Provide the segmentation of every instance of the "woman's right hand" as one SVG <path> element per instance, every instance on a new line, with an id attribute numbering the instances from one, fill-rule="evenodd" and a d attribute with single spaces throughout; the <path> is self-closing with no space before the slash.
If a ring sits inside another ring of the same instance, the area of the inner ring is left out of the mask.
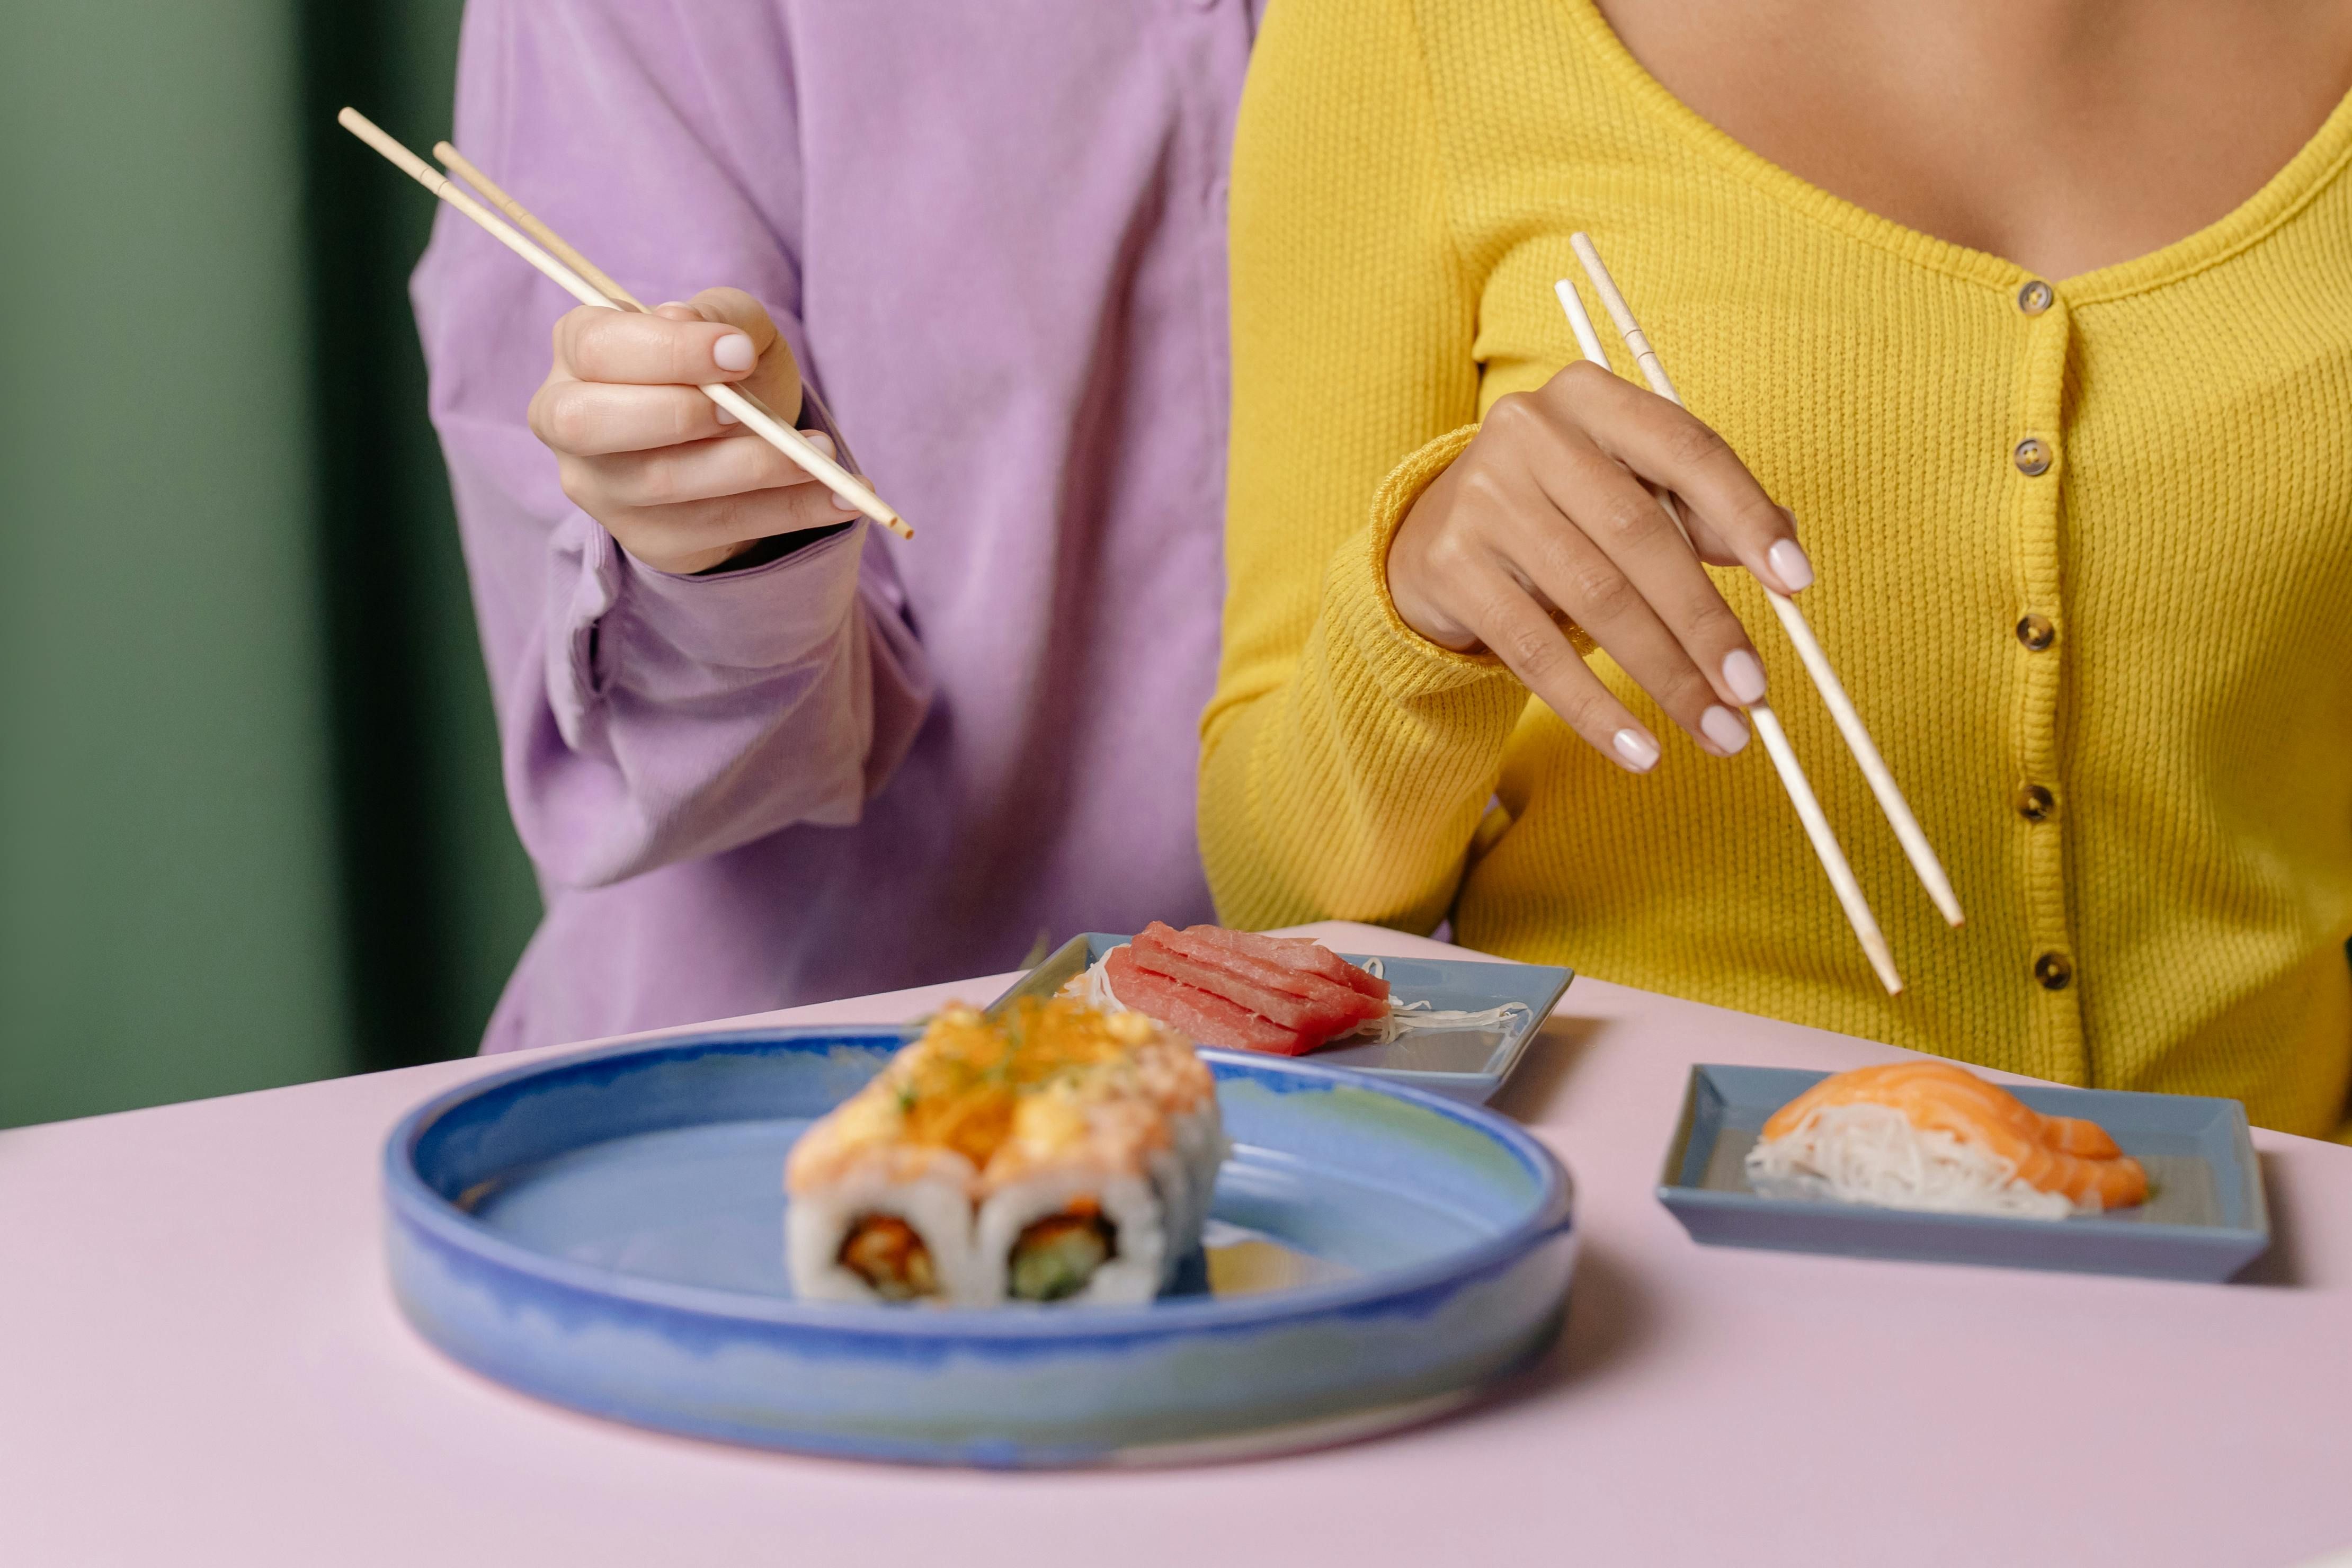
<path id="1" fill-rule="evenodd" d="M 529 407 L 530 428 L 557 455 L 562 490 L 635 559 L 658 570 L 684 574 L 711 570 L 769 537 L 837 524 L 858 514 L 696 389 L 702 384 L 736 384 L 789 423 L 802 407 L 802 385 L 793 354 L 759 303 L 740 289 L 715 289 L 646 314 L 580 307 L 555 325 L 551 370 Z M 828 437 L 817 432 L 808 438 L 829 456 L 837 456 Z"/>
<path id="2" fill-rule="evenodd" d="M 1700 564 L 1744 565 L 1768 586 L 1792 595 L 1813 580 L 1790 514 L 1775 504 L 1721 437 L 1671 402 L 1588 363 L 1577 362 L 1536 391 L 1499 398 L 1469 446 L 1416 501 L 1392 540 L 1387 564 L 1390 595 L 1405 624 L 1433 643 L 1458 651 L 1490 650 L 1585 741 L 1631 772 L 1647 772 L 1660 758 L 1658 741 L 1583 663 L 1555 616 L 1571 619 L 1708 752 L 1727 756 L 1747 744 L 1748 726 L 1738 710 L 1764 697 L 1764 669 L 1743 626 Z M 1643 482 L 1677 496 L 1688 542 Z"/>

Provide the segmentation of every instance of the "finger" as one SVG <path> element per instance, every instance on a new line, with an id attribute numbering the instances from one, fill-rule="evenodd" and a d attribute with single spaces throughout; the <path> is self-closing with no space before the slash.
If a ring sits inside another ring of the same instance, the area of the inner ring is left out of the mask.
<path id="1" fill-rule="evenodd" d="M 1583 593 L 1605 595 L 1601 608 L 1614 611 L 1620 599 L 1641 605 L 1645 616 L 1627 623 L 1643 628 L 1642 648 L 1654 668 L 1649 671 L 1627 670 L 1694 729 L 1706 706 L 1689 687 L 1688 675 L 1699 672 L 1715 697 L 1727 706 L 1745 706 L 1763 699 L 1766 685 L 1763 666 L 1743 626 L 1664 506 L 1631 473 L 1598 448 L 1571 436 L 1535 466 L 1534 476 L 1548 499 L 1606 559 L 1595 563 L 1565 542 L 1559 546 L 1580 575 Z M 1685 658 L 1674 659 L 1646 629 L 1650 619 L 1683 650 Z M 1678 696 L 1685 700 L 1685 712 L 1670 706 Z"/>
<path id="2" fill-rule="evenodd" d="M 805 488 L 814 484 L 807 472 L 763 440 L 714 439 L 659 447 L 654 450 L 572 458 L 568 464 L 584 479 L 583 486 L 613 508 L 640 509 L 670 506 L 761 490 Z M 832 444 L 819 433 L 809 439 L 832 457 Z"/>
<path id="3" fill-rule="evenodd" d="M 554 329 L 557 373 L 583 380 L 631 384 L 705 384 L 743 380 L 758 360 L 751 337 L 732 324 L 702 321 L 675 321 L 664 314 L 615 311 L 583 307 L 567 313 Z"/>
<path id="4" fill-rule="evenodd" d="M 651 386 L 554 377 L 535 394 L 527 414 L 530 426 L 543 443 L 560 453 L 585 456 L 642 451 L 726 435 L 740 426 L 697 388 L 674 384 Z"/>
<path id="5" fill-rule="evenodd" d="M 1685 529 L 1703 561 L 1716 566 L 1743 566 L 1742 558 L 1700 510 L 1684 498 L 1669 496 L 1677 506 Z M 1792 594 L 1811 585 L 1815 570 L 1797 536 L 1799 531 L 1795 512 L 1784 505 L 1779 508 L 1788 523 L 1791 536 L 1769 547 L 1768 555 L 1780 580 Z"/>
<path id="6" fill-rule="evenodd" d="M 1471 600 L 1465 618 L 1489 650 L 1591 746 L 1630 772 L 1645 773 L 1655 765 L 1662 752 L 1654 736 L 1622 705 L 1576 653 L 1559 628 L 1517 582 L 1497 567 L 1475 576 L 1463 585 Z"/>
<path id="7" fill-rule="evenodd" d="M 735 326 L 751 337 L 756 353 L 764 355 L 782 340 L 764 307 L 755 298 L 741 289 L 722 287 L 705 289 L 696 294 L 686 305 L 704 320 Z"/>
<path id="8" fill-rule="evenodd" d="M 797 420 L 802 409 L 803 384 L 795 356 L 763 306 L 750 294 L 733 288 L 716 288 L 698 292 L 688 304 L 706 320 L 734 326 L 751 337 L 759 363 L 743 384 L 785 421 Z"/>
<path id="9" fill-rule="evenodd" d="M 1719 755 L 1732 754 L 1747 742 L 1747 726 L 1654 605 L 1595 542 L 1563 518 L 1547 525 L 1520 523 L 1522 536 L 1511 552 L 1542 600 L 1565 613 L 1706 750 Z M 1551 510 L 1549 500 L 1534 497 L 1513 511 L 1515 519 L 1523 520 Z"/>
<path id="10" fill-rule="evenodd" d="M 1813 572 L 1796 537 L 1791 515 L 1777 505 L 1722 437 L 1677 405 L 1592 366 L 1570 365 L 1536 395 L 1562 411 L 1601 448 L 1643 478 L 1680 495 L 1703 519 L 1711 540 L 1770 588 L 1791 595 L 1811 583 Z"/>

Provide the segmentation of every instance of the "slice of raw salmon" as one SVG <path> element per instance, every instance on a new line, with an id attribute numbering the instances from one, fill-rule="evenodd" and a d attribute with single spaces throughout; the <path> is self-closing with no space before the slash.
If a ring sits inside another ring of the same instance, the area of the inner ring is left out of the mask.
<path id="1" fill-rule="evenodd" d="M 1794 1131 L 1820 1109 L 1841 1104 L 1873 1103 L 1896 1108 L 1917 1129 L 1941 1131 L 1990 1151 L 2011 1163 L 2018 1178 L 2039 1190 L 2062 1194 L 2078 1205 L 2095 1195 L 2102 1209 L 2127 1207 L 2144 1202 L 2149 1190 L 2146 1172 L 2138 1162 L 2122 1154 L 2105 1130 L 2083 1120 L 2042 1116 L 2002 1089 L 1952 1063 L 1934 1059 L 1877 1065 L 1832 1075 L 1780 1108 L 1766 1123 L 1760 1135 L 1768 1141 Z"/>

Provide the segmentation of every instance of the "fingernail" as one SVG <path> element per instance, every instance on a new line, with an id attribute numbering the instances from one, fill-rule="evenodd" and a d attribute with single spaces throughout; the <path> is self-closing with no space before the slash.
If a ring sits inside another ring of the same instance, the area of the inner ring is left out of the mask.
<path id="1" fill-rule="evenodd" d="M 1774 543 L 1767 552 L 1768 563 L 1790 592 L 1794 593 L 1810 585 L 1814 580 L 1815 574 L 1804 551 L 1795 541 L 1784 539 Z"/>
<path id="2" fill-rule="evenodd" d="M 1736 753 L 1745 746 L 1750 735 L 1745 721 L 1735 711 L 1720 705 L 1710 705 L 1702 715 L 1700 728 L 1702 734 L 1727 754 Z"/>
<path id="3" fill-rule="evenodd" d="M 830 492 L 831 500 L 837 508 L 845 512 L 856 513 L 860 510 L 856 504 L 837 491 Z"/>
<path id="4" fill-rule="evenodd" d="M 828 458 L 838 458 L 837 449 L 832 438 L 823 431 L 811 431 L 803 433 L 810 444 Z"/>
<path id="5" fill-rule="evenodd" d="M 1726 656 L 1722 668 L 1725 683 L 1736 700 L 1743 705 L 1751 704 L 1762 698 L 1766 689 L 1766 676 L 1760 663 L 1753 654 L 1744 649 L 1738 649 Z"/>
<path id="6" fill-rule="evenodd" d="M 740 423 L 740 417 L 723 405 L 713 405 L 713 412 L 716 421 L 722 426 L 732 426 Z"/>
<path id="7" fill-rule="evenodd" d="M 751 339 L 747 335 L 738 332 L 729 334 L 717 341 L 712 350 L 714 361 L 719 368 L 730 371 L 749 371 L 756 363 L 757 354 Z"/>
<path id="8" fill-rule="evenodd" d="M 1633 727 L 1617 731 L 1612 738 L 1614 749 L 1628 767 L 1638 773 L 1645 773 L 1654 766 L 1661 754 L 1657 742 L 1643 731 Z"/>

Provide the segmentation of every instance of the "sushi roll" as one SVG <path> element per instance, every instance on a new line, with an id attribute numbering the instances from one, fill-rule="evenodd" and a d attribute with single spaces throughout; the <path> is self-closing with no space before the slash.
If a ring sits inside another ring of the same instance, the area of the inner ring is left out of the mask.
<path id="1" fill-rule="evenodd" d="M 888 1071 L 801 1138 L 787 1163 L 786 1252 L 795 1290 L 803 1299 L 835 1301 L 931 1301 L 942 1304 L 970 1299 L 976 1289 L 971 1217 L 980 1174 L 967 1152 L 909 1138 L 902 1101 L 904 1074 Z"/>
<path id="2" fill-rule="evenodd" d="M 1139 1048 L 1138 1068 L 1144 1088 L 1167 1119 L 1172 1160 L 1181 1178 L 1182 1206 L 1172 1226 L 1176 1234 L 1198 1240 L 1206 1222 L 1218 1173 L 1231 1149 L 1223 1128 L 1213 1077 L 1186 1039 L 1140 1015 L 1121 1015 L 1111 1019 L 1111 1028 L 1134 1031 L 1139 1025 L 1122 1021 L 1130 1017 L 1150 1027 L 1146 1044 Z M 1181 1262 L 1182 1250 L 1172 1260 Z"/>
<path id="3" fill-rule="evenodd" d="M 806 1133 L 787 1162 L 787 1253 L 796 1289 L 805 1299 L 988 1306 L 1010 1301 L 1122 1304 L 1151 1300 L 1198 1241 L 1225 1146 L 1212 1077 L 1186 1040 L 1138 1014 L 1107 1016 L 1073 1001 L 1024 1002 L 1001 1021 L 960 1006 L 946 1010 L 879 1077 Z"/>
<path id="4" fill-rule="evenodd" d="M 1108 1093 L 1097 1083 L 1060 1083 L 1023 1099 L 1011 1134 L 984 1173 L 988 1194 L 977 1215 L 975 1252 L 986 1299 L 1015 1301 L 1133 1305 L 1152 1300 L 1171 1277 L 1186 1241 L 1179 1228 L 1192 1209 L 1186 1173 L 1176 1158 L 1166 1118 L 1145 1100 Z"/>

